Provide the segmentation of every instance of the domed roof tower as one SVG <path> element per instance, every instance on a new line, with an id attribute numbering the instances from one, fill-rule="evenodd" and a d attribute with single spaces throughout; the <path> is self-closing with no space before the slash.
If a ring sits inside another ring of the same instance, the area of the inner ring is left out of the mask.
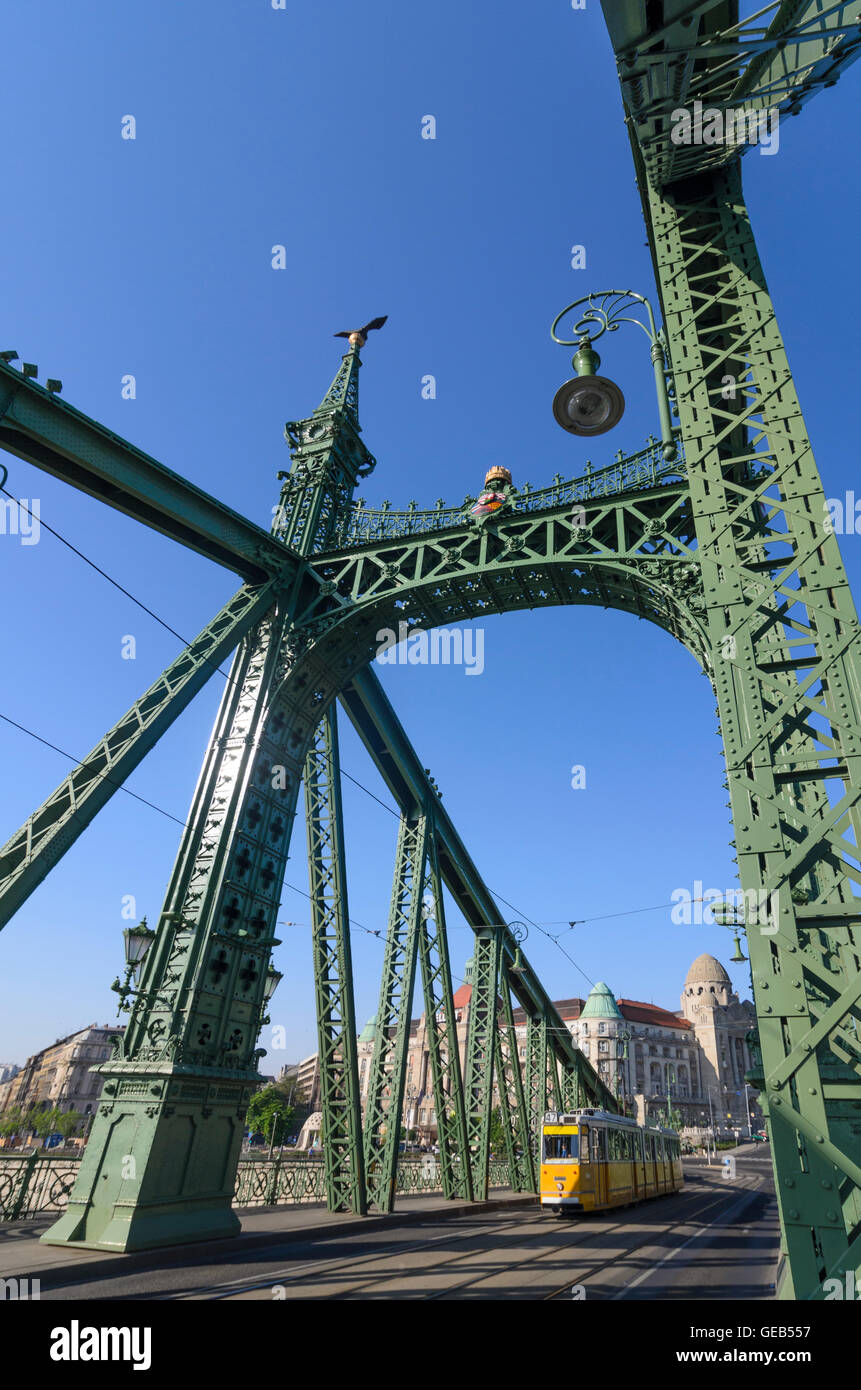
<path id="1" fill-rule="evenodd" d="M 580 1018 L 592 1018 L 622 1020 L 623 1016 L 612 992 L 607 984 L 603 982 L 597 982 L 590 992 L 581 1011 Z"/>
<path id="2" fill-rule="evenodd" d="M 681 999 L 683 1010 L 687 1016 L 690 1007 L 713 1004 L 727 1005 L 730 1001 L 732 986 L 730 978 L 724 966 L 711 954 L 703 953 L 693 961 L 687 973 Z"/>

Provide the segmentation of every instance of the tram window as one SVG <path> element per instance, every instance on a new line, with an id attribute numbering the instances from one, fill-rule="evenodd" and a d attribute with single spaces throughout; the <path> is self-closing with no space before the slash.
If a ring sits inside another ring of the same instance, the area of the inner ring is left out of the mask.
<path id="1" fill-rule="evenodd" d="M 579 1149 L 579 1135 L 562 1135 L 544 1134 L 544 1162 L 552 1162 L 567 1159 L 577 1160 Z"/>
<path id="2" fill-rule="evenodd" d="M 604 1134 L 604 1130 L 593 1129 L 591 1136 L 591 1151 L 592 1161 L 598 1162 L 606 1159 L 606 1147 Z"/>

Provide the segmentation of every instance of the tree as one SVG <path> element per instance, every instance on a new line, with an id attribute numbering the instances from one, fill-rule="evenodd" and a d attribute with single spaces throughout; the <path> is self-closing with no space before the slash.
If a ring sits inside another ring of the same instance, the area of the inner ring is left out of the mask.
<path id="1" fill-rule="evenodd" d="M 270 1144 L 282 1144 L 289 1132 L 289 1125 L 294 1113 L 294 1108 L 288 1103 L 282 1087 L 271 1085 L 255 1093 L 251 1098 L 246 1117 L 246 1127 L 254 1133 L 261 1132 Z"/>
<path id="2" fill-rule="evenodd" d="M 501 1107 L 497 1106 L 493 1110 L 491 1115 L 489 1133 L 490 1146 L 496 1154 L 501 1153 L 505 1144 L 505 1134 L 503 1121 Z"/>
<path id="3" fill-rule="evenodd" d="M 7 1108 L 0 1116 L 0 1136 L 9 1137 L 20 1133 L 26 1126 L 25 1114 L 20 1105 L 16 1104 Z"/>

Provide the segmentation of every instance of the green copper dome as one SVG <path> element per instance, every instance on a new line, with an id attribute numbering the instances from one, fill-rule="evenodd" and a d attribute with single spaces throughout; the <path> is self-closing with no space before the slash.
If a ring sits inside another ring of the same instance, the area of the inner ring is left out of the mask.
<path id="1" fill-rule="evenodd" d="M 368 1020 L 359 1036 L 359 1042 L 371 1042 L 375 1040 L 376 1032 L 376 1014 Z"/>
<path id="2" fill-rule="evenodd" d="M 622 1015 L 611 990 L 604 982 L 598 982 L 593 988 L 588 996 L 580 1015 L 581 1018 L 602 1018 L 623 1019 Z"/>

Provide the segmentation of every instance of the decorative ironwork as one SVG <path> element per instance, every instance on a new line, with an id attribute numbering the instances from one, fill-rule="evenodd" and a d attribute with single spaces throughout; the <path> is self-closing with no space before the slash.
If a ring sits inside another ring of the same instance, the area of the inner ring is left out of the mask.
<path id="1" fill-rule="evenodd" d="M 533 488 L 528 483 L 509 489 L 506 512 L 508 516 L 539 512 L 569 504 L 573 506 L 594 500 L 657 487 L 685 476 L 684 450 L 679 440 L 679 456 L 669 463 L 663 458 L 661 441 L 650 435 L 644 448 L 634 454 L 624 455 L 620 450 L 613 463 L 594 470 L 589 462 L 583 474 L 566 481 L 558 480 L 543 488 Z M 475 498 L 468 497 L 459 507 L 438 504 L 432 509 L 393 510 L 387 506 L 374 509 L 367 507 L 361 499 L 352 504 L 334 548 L 340 549 L 463 526 Z"/>

